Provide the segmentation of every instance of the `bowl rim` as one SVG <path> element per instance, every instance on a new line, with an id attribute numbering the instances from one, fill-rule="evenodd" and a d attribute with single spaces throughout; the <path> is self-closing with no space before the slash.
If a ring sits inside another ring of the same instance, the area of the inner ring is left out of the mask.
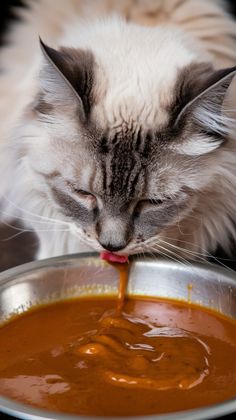
<path id="1" fill-rule="evenodd" d="M 57 412 L 36 408 L 32 406 L 16 402 L 12 399 L 0 396 L 0 413 L 2 412 L 5 414 L 24 420 L 110 420 L 108 419 L 117 420 L 131 419 L 144 420 L 208 420 L 218 418 L 235 413 L 236 405 L 236 398 L 228 400 L 226 402 L 200 408 L 193 409 L 164 414 L 155 414 L 143 416 L 121 416 L 123 417 L 115 416 L 90 416 L 70 414 Z"/>
<path id="2" fill-rule="evenodd" d="M 77 260 L 77 259 L 96 258 L 99 260 L 99 253 L 95 252 L 86 252 L 82 253 L 76 253 L 59 256 L 38 260 L 34 260 L 8 269 L 0 272 L 0 286 L 1 286 L 15 276 L 20 276 L 24 274 L 35 270 L 37 271 L 41 269 L 56 265 L 59 266 L 67 262 Z M 232 280 L 236 281 L 236 271 L 228 267 L 220 266 L 213 262 L 207 261 L 202 262 L 198 261 L 191 261 L 191 267 L 199 269 L 203 271 L 207 270 L 216 273 L 220 273 L 224 276 L 227 277 L 229 282 Z M 159 258 L 155 259 L 148 254 L 144 254 L 141 258 L 134 255 L 131 256 L 130 262 L 152 262 L 157 263 L 163 265 L 167 265 L 172 268 L 176 268 L 180 269 L 184 266 L 179 262 L 166 258 Z M 102 263 L 107 264 L 107 262 L 103 260 L 100 260 Z M 190 267 L 186 265 L 185 268 L 189 270 Z"/>
<path id="3" fill-rule="evenodd" d="M 14 399 L 0 396 L 0 412 L 15 417 L 16 415 L 19 419 L 30 420 L 97 420 L 101 419 L 108 420 L 109 418 L 120 420 L 125 418 L 123 417 L 110 417 L 77 415 L 50 411 L 42 409 L 15 401 Z M 141 416 L 124 417 L 141 420 L 201 420 L 217 418 L 231 414 L 236 412 L 236 397 L 224 402 L 194 409 L 175 412 L 171 413 Z M 93 252 L 85 252 L 87 253 L 71 254 L 54 257 L 46 259 L 33 261 L 11 268 L 0 273 L 0 287 L 17 277 L 35 271 L 39 271 L 50 266 L 55 267 L 59 267 L 66 263 L 80 259 L 98 258 L 100 254 Z M 204 271 L 206 270 L 215 273 L 220 273 L 226 277 L 229 282 L 236 281 L 236 272 L 209 262 L 192 262 L 193 267 Z M 181 263 L 162 258 L 154 259 L 148 256 L 141 257 L 133 257 L 131 261 L 142 261 L 153 262 L 161 264 L 165 264 L 172 268 L 182 268 Z"/>

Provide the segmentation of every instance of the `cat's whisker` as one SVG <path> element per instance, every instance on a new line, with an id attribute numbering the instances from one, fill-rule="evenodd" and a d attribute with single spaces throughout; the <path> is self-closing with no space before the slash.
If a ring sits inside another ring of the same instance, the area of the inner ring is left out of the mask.
<path id="1" fill-rule="evenodd" d="M 157 257 L 157 255 L 163 256 L 168 259 L 170 259 L 175 262 L 178 263 L 179 263 L 184 266 L 186 265 L 177 259 L 173 257 L 159 249 L 160 250 L 153 250 L 155 253 L 152 254 L 156 256 L 154 257 Z"/>
<path id="2" fill-rule="evenodd" d="M 192 263 L 181 255 L 180 255 L 177 253 L 167 248 L 162 245 L 158 244 L 158 246 L 165 250 L 168 253 L 170 253 L 174 255 L 177 259 L 177 260 L 181 259 L 181 261 L 187 265 L 192 265 Z"/>
<path id="3" fill-rule="evenodd" d="M 200 259 L 204 262 L 206 262 L 206 258 L 210 258 L 223 267 L 232 272 L 234 272 L 234 270 L 233 270 L 222 262 L 223 261 L 231 261 L 229 262 L 236 261 L 236 260 L 228 258 L 229 259 L 223 258 L 221 258 L 219 259 L 212 254 L 206 251 L 206 253 L 204 254 L 197 252 L 187 250 L 183 248 L 183 251 L 186 252 L 193 253 L 193 257 L 194 256 L 198 257 L 199 261 Z M 167 242 L 167 244 L 172 246 L 176 247 L 176 246 Z M 214 264 L 208 260 L 207 263 L 210 264 Z M 203 255 L 204 256 L 203 258 L 199 257 L 199 255 Z M 182 250 L 182 248 L 178 247 L 180 250 Z M 186 241 L 181 241 L 184 242 Z"/>
<path id="4" fill-rule="evenodd" d="M 221 259 L 219 259 L 216 257 L 212 255 L 211 255 L 210 259 L 211 258 L 218 264 L 227 270 L 235 274 L 235 270 L 232 269 L 221 261 Z M 208 261 L 208 264 L 213 265 L 214 265 L 216 264 L 210 261 Z M 231 261 L 233 260 L 228 260 Z"/>
<path id="5" fill-rule="evenodd" d="M 187 263 L 187 260 L 181 261 L 179 260 L 179 256 L 173 252 L 171 253 L 175 255 L 173 256 L 168 254 L 169 250 L 168 250 L 164 247 L 160 245 L 155 245 L 157 246 L 153 246 L 147 250 L 151 250 L 156 252 L 156 254 L 161 254 L 168 258 L 169 258 L 174 261 L 178 263 L 183 264 L 184 266 L 188 263 L 189 265 L 189 260 Z M 167 252 L 164 252 L 165 251 Z M 175 258 L 176 257 L 178 258 Z M 182 260 L 182 257 L 181 258 Z"/>
<path id="6" fill-rule="evenodd" d="M 160 239 L 160 241 L 167 245 L 168 246 L 169 246 L 178 250 L 183 253 L 186 253 L 192 256 L 192 258 L 194 257 L 198 257 L 198 259 L 202 261 L 206 261 L 206 259 L 202 257 L 200 257 L 198 253 L 191 251 L 190 250 L 179 247 L 168 242 L 163 240 L 164 239 Z"/>
<path id="7" fill-rule="evenodd" d="M 17 236 L 21 234 L 29 232 L 30 233 L 35 233 L 36 235 L 36 231 L 34 229 L 22 228 L 16 226 L 9 223 L 5 221 L 2 221 L 1 223 L 6 226 L 17 231 L 18 231 L 18 233 L 14 235 L 13 235 L 9 238 L 5 238 L 0 240 L 3 242 L 4 242 Z M 37 229 L 37 232 L 69 232 L 69 230 L 67 229 Z"/>
<path id="8" fill-rule="evenodd" d="M 169 250 L 164 247 L 159 245 L 159 248 L 157 243 L 151 247 L 151 250 L 149 246 L 147 249 L 150 254 L 155 256 L 156 258 L 157 254 L 158 254 L 163 256 L 169 258 L 175 262 L 176 262 L 186 267 L 186 265 L 191 267 L 192 270 L 194 270 L 194 267 L 192 263 L 181 256 L 173 252 L 172 251 L 173 256 L 170 256 L 169 254 L 170 250 Z M 163 249 L 168 252 L 167 253 L 162 250 Z M 155 255 L 153 252 L 151 251 L 155 251 Z"/>
<path id="9" fill-rule="evenodd" d="M 70 225 L 70 223 L 68 222 L 57 219 L 51 218 L 33 213 L 19 206 L 5 196 L 4 195 L 4 199 L 10 203 L 14 207 L 18 210 L 19 210 L 24 213 L 28 214 L 32 216 L 41 219 L 39 220 L 44 220 L 49 222 L 53 222 L 66 225 Z"/>
<path id="10" fill-rule="evenodd" d="M 193 246 L 198 248 L 199 246 L 193 242 L 185 241 L 178 238 L 173 238 L 165 236 L 164 237 L 164 238 L 171 241 L 180 242 L 182 243 L 190 246 L 193 247 Z M 204 257 L 208 257 L 210 258 L 214 257 L 213 255 L 203 248 L 200 249 L 204 252 L 195 251 L 191 249 L 191 252 L 195 254 L 196 256 L 200 255 Z M 187 248 L 181 248 L 185 250 Z M 189 249 L 188 251 L 190 251 Z"/>
<path id="11" fill-rule="evenodd" d="M 7 220 L 3 220 L 2 219 L 1 224 L 13 229 L 22 233 L 29 232 L 37 234 L 37 232 L 68 232 L 70 231 L 68 227 L 63 227 L 61 228 L 56 225 L 58 224 L 52 223 L 53 224 L 45 223 L 38 225 L 39 221 L 34 222 L 34 223 L 31 221 L 32 224 L 34 224 L 34 228 L 24 227 L 25 226 L 20 227 L 6 221 Z M 24 220 L 27 222 L 27 219 Z M 22 221 L 22 217 L 20 220 Z"/>
<path id="12" fill-rule="evenodd" d="M 141 255 L 144 259 L 145 257 L 145 248 L 142 246 L 140 246 L 140 249 Z"/>
<path id="13" fill-rule="evenodd" d="M 187 218 L 190 219 L 196 220 L 196 221 L 200 222 L 201 226 L 203 222 L 203 215 L 200 215 L 196 216 L 198 215 L 194 215 L 191 213 L 189 214 L 188 214 Z"/>
<path id="14" fill-rule="evenodd" d="M 179 209 L 177 205 L 177 218 L 178 218 L 177 222 L 177 226 L 181 236 L 184 236 L 189 235 L 189 234 L 182 231 L 181 222 L 182 221 L 180 216 L 179 213 Z"/>
<path id="15" fill-rule="evenodd" d="M 157 256 L 157 252 L 154 252 L 150 249 L 148 249 L 148 254 L 153 257 L 156 258 Z M 143 254 L 144 258 L 145 256 L 145 248 L 142 249 L 144 249 Z"/>
<path id="16" fill-rule="evenodd" d="M 10 236 L 6 238 L 1 239 L 1 242 L 6 242 L 16 238 L 17 237 L 25 233 L 26 232 L 28 231 L 21 231 L 17 233 Z"/>
<path id="17" fill-rule="evenodd" d="M 169 242 L 167 242 L 167 244 L 173 247 L 177 248 L 181 251 L 185 252 L 190 253 L 194 256 L 198 257 L 202 257 L 203 261 L 205 261 L 207 257 L 208 258 L 216 258 L 214 255 L 203 249 L 202 249 L 204 252 L 195 251 L 180 247 Z M 175 238 L 173 238 L 165 236 L 165 239 L 169 239 L 171 241 L 175 241 L 179 243 L 180 242 L 187 245 L 193 246 L 197 246 L 197 245 L 191 242 L 186 241 Z M 160 240 L 164 241 L 161 237 Z M 230 258 L 229 260 L 231 260 Z"/>
<path id="18" fill-rule="evenodd" d="M 21 232 L 23 233 L 27 231 L 31 232 L 35 232 L 33 231 L 35 230 L 22 228 L 12 225 L 12 224 L 5 221 L 1 221 L 2 226 L 3 225 L 6 225 L 8 227 Z"/>
<path id="19" fill-rule="evenodd" d="M 33 219 L 28 217 L 24 217 L 19 215 L 16 215 L 15 218 L 16 219 L 26 223 L 27 224 L 31 223 L 35 225 L 33 226 L 41 225 L 39 224 L 47 226 L 48 225 L 56 225 L 56 222 L 52 221 L 51 222 L 42 220 Z M 0 214 L 1 214 L 9 218 L 13 219 L 13 215 L 1 210 L 0 209 Z"/>
<path id="20" fill-rule="evenodd" d="M 180 242 L 184 244 L 188 245 L 192 247 L 193 246 L 198 248 L 198 245 L 192 242 L 181 240 L 178 238 L 169 237 L 165 235 L 164 238 L 165 239 L 160 238 L 159 236 L 153 237 L 146 241 L 147 244 L 154 242 L 154 243 L 158 243 L 159 240 L 163 240 L 162 241 L 166 239 L 171 241 L 171 243 L 167 241 L 168 245 L 175 246 L 178 246 L 172 243 L 173 241 L 178 243 Z M 195 251 L 191 249 L 191 250 L 181 247 L 177 247 L 181 250 L 190 252 L 197 256 L 210 257 L 214 257 L 210 253 L 202 248 L 202 249 L 204 252 Z"/>
<path id="21" fill-rule="evenodd" d="M 99 244 L 97 241 L 87 237 L 84 237 L 84 235 L 82 231 L 76 231 L 78 230 L 73 227 L 75 226 L 71 224 L 69 229 L 70 233 L 71 233 L 78 238 L 79 236 L 79 240 L 85 244 L 85 245 L 89 245 L 92 248 L 94 248 L 94 250 L 99 251 L 99 252 L 103 250 L 103 249 Z"/>

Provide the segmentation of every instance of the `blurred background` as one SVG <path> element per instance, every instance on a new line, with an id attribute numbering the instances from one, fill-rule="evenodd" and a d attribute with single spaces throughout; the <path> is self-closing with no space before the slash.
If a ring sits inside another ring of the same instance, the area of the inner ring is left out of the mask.
<path id="1" fill-rule="evenodd" d="M 15 221 L 11 221 L 9 225 L 0 225 L 0 271 L 30 261 L 34 258 L 38 245 L 36 236 L 32 233 L 23 231 L 25 229 Z M 18 8 L 26 7 L 23 0 L 0 0 L 0 46 L 5 44 L 4 39 L 5 33 L 9 30 L 12 23 L 17 20 L 16 13 Z M 229 259 L 228 256 L 223 253 L 221 249 L 218 249 L 215 255 L 224 265 L 227 265 L 236 270 L 236 246 L 235 248 L 234 258 Z M 236 18 L 236 0 L 222 0 L 227 6 L 230 13 Z M 41 1 L 39 0 L 27 0 L 27 3 L 34 2 Z M 65 8 L 66 6 L 67 0 L 65 0 Z M 213 262 L 217 261 L 213 258 Z"/>
<path id="2" fill-rule="evenodd" d="M 3 35 L 8 26 L 11 21 L 14 21 L 15 17 L 14 11 L 14 7 L 23 7 L 23 5 L 24 1 L 20 0 L 0 0 L 0 32 L 1 42 L 3 42 Z M 236 18 L 236 0 L 223 0 L 221 1 L 226 3 L 231 14 L 232 13 Z M 34 2 L 41 1 L 39 0 L 27 0 L 28 4 L 30 1 Z M 66 4 L 66 0 L 65 0 L 65 4 Z"/>

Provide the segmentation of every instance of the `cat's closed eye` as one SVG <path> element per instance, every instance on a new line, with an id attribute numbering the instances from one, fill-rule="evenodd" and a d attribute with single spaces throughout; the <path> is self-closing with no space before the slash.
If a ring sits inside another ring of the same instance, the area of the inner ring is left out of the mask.
<path id="1" fill-rule="evenodd" d="M 160 207 L 168 201 L 172 200 L 171 199 L 170 197 L 166 197 L 162 199 L 143 199 L 138 202 L 134 210 L 133 217 L 136 218 L 139 216 L 142 211 L 148 210 L 153 208 L 154 209 Z"/>
<path id="2" fill-rule="evenodd" d="M 141 203 L 148 205 L 160 205 L 164 203 L 165 199 L 144 199 L 146 200 L 141 200 Z"/>
<path id="3" fill-rule="evenodd" d="M 91 193 L 87 191 L 81 189 L 75 188 L 77 187 L 72 186 L 72 191 L 75 196 L 76 194 L 76 196 L 81 203 L 83 203 L 90 208 L 94 208 L 96 206 L 97 202 L 97 200 L 95 196 Z"/>
<path id="4" fill-rule="evenodd" d="M 73 186 L 73 189 L 74 193 L 75 193 L 82 196 L 87 197 L 94 197 L 95 199 L 94 195 L 87 191 L 80 189 L 74 188 Z"/>
<path id="5" fill-rule="evenodd" d="M 158 199 L 154 198 L 140 200 L 138 203 L 138 205 L 145 206 L 159 206 L 171 200 L 171 199 L 172 198 L 167 196 L 162 199 Z"/>

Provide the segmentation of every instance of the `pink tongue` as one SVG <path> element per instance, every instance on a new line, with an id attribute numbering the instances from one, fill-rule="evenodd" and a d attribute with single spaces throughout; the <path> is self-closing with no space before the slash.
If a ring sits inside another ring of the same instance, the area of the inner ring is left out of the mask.
<path id="1" fill-rule="evenodd" d="M 111 252 L 104 251 L 100 253 L 100 258 L 107 261 L 120 263 L 124 263 L 128 262 L 128 257 L 126 256 L 122 256 L 111 253 Z"/>

